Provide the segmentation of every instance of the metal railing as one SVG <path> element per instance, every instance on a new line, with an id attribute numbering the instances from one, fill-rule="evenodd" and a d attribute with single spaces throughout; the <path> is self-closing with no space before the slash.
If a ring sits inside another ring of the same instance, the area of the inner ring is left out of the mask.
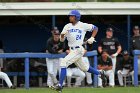
<path id="1" fill-rule="evenodd" d="M 136 86 L 137 88 L 138 84 L 138 56 L 140 56 L 140 50 L 135 50 L 133 51 L 134 59 L 134 86 Z"/>
<path id="2" fill-rule="evenodd" d="M 66 54 L 65 53 L 61 54 L 55 54 L 41 53 L 30 53 L 26 52 L 24 53 L 0 53 L 0 58 L 25 58 L 24 65 L 25 63 L 25 88 L 28 89 L 29 89 L 30 86 L 29 81 L 30 72 L 29 69 L 29 59 L 32 58 L 62 58 L 66 56 Z M 85 56 L 89 56 L 87 57 L 92 56 L 93 56 L 94 60 L 94 68 L 97 69 L 97 51 L 95 50 L 96 51 L 91 51 L 86 53 Z M 94 86 L 97 87 L 97 77 L 98 79 L 97 75 L 94 75 Z"/>

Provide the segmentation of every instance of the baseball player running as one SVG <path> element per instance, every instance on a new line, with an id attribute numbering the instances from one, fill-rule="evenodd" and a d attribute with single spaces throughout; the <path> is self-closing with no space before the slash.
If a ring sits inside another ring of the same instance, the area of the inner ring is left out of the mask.
<path id="1" fill-rule="evenodd" d="M 92 36 L 87 40 L 87 43 L 92 44 L 95 40 L 94 36 L 95 37 L 96 36 L 98 29 L 95 25 L 91 24 L 87 24 L 87 23 L 80 22 L 80 18 L 81 16 L 79 11 L 77 10 L 72 10 L 71 12 L 70 10 L 69 16 L 68 14 L 70 23 L 66 24 L 63 29 L 60 36 L 60 41 L 63 42 L 64 42 L 64 41 L 66 37 L 68 41 L 68 45 L 70 49 L 70 53 L 62 60 L 61 60 L 60 64 L 61 70 L 59 79 L 59 83 L 55 86 L 52 86 L 52 90 L 53 89 L 59 92 L 60 93 L 62 93 L 62 85 L 64 80 L 66 76 L 66 69 L 69 65 L 73 63 L 83 71 L 85 72 L 89 72 L 97 75 L 100 75 L 103 81 L 105 81 L 104 71 L 99 71 L 95 69 L 90 66 L 89 66 L 84 62 L 82 60 L 83 54 L 84 56 L 84 51 L 85 51 L 82 45 L 83 43 L 84 38 L 87 31 L 88 31 L 92 32 Z"/>

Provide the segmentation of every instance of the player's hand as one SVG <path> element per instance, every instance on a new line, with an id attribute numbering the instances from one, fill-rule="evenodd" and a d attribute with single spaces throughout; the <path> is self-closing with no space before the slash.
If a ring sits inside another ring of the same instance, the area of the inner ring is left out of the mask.
<path id="1" fill-rule="evenodd" d="M 120 74 L 123 74 L 121 70 L 118 70 L 119 75 Z"/>
<path id="2" fill-rule="evenodd" d="M 69 54 L 70 52 L 70 50 L 66 50 L 66 54 Z"/>
<path id="3" fill-rule="evenodd" d="M 119 55 L 117 54 L 119 53 L 114 53 L 116 54 L 112 54 L 111 57 L 113 57 L 113 58 Z"/>
<path id="4" fill-rule="evenodd" d="M 58 51 L 58 53 L 62 53 L 63 51 L 63 49 L 62 49 Z"/>
<path id="5" fill-rule="evenodd" d="M 97 42 L 96 41 L 94 37 L 92 37 L 88 39 L 87 42 L 88 44 L 92 44 L 93 42 Z"/>

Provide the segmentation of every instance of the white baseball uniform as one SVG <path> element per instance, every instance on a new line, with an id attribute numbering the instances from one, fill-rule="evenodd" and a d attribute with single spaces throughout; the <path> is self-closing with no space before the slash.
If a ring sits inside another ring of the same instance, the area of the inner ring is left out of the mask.
<path id="1" fill-rule="evenodd" d="M 110 86 L 114 86 L 115 85 L 114 82 L 114 71 L 112 70 L 108 70 L 104 72 L 106 73 L 105 74 L 108 78 L 109 76 L 109 84 Z M 102 80 L 98 75 L 98 86 L 102 86 Z"/>
<path id="2" fill-rule="evenodd" d="M 110 57 L 112 60 L 113 68 L 112 68 L 115 74 L 116 65 L 117 59 L 116 58 L 118 57 L 111 57 L 110 55 Z"/>
<path id="3" fill-rule="evenodd" d="M 122 69 L 124 70 L 118 70 L 117 75 L 118 73 L 118 77 L 119 83 L 122 87 L 124 85 L 123 82 L 123 77 L 126 77 L 131 75 L 132 77 L 132 84 L 134 84 L 134 71 L 131 71 L 129 74 L 129 70 L 124 68 Z"/>
<path id="4" fill-rule="evenodd" d="M 87 85 L 88 83 L 89 85 L 92 84 L 92 78 L 91 73 L 87 72 L 85 72 L 86 76 Z M 89 65 L 90 65 L 89 62 L 88 57 L 82 57 L 83 62 L 84 62 Z"/>
<path id="5" fill-rule="evenodd" d="M 51 86 L 57 83 L 58 82 L 56 77 L 57 75 L 58 70 L 59 72 L 59 64 L 60 60 L 59 62 L 60 59 L 50 59 L 46 58 L 46 60 L 47 68 L 48 72 L 47 85 L 50 86 Z"/>
<path id="6" fill-rule="evenodd" d="M 82 46 L 85 35 L 87 31 L 93 31 L 93 30 L 96 26 L 78 21 L 75 25 L 72 25 L 72 23 L 70 23 L 66 25 L 65 26 L 62 32 L 61 33 L 61 34 L 65 34 L 65 38 L 66 37 L 68 41 L 68 45 L 70 48 L 70 53 L 61 61 L 60 66 L 63 67 L 68 67 L 70 64 L 75 63 L 75 65 L 79 67 L 81 70 L 86 72 L 87 70 L 88 72 L 89 67 L 86 63 L 82 61 L 82 57 L 84 54 L 84 50 L 83 46 Z"/>
<path id="7" fill-rule="evenodd" d="M 71 79 L 73 75 L 74 77 L 75 75 L 76 79 L 75 85 L 77 86 L 81 85 L 81 83 L 85 77 L 85 73 L 78 68 L 76 67 L 74 68 L 67 68 L 67 82 L 68 86 L 71 86 Z"/>
<path id="8" fill-rule="evenodd" d="M 12 84 L 7 74 L 3 72 L 0 72 L 0 78 L 4 80 L 5 80 L 5 81 L 9 88 L 13 85 Z"/>

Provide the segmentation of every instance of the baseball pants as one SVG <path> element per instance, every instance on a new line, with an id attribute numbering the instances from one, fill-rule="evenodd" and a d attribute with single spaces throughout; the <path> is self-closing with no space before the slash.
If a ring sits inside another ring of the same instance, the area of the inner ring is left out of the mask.
<path id="1" fill-rule="evenodd" d="M 3 72 L 0 72 L 0 78 L 4 80 L 5 80 L 5 81 L 9 88 L 13 85 L 12 84 L 7 74 Z"/>
<path id="2" fill-rule="evenodd" d="M 132 84 L 134 84 L 134 71 L 131 71 L 129 74 L 129 70 L 128 70 L 124 68 L 122 69 L 124 70 L 118 70 L 117 75 L 118 73 L 118 77 L 119 83 L 122 87 L 124 85 L 123 82 L 123 77 L 126 77 L 131 75 L 132 77 Z"/>
<path id="3" fill-rule="evenodd" d="M 57 83 L 58 82 L 56 77 L 57 75 L 58 70 L 59 72 L 59 60 L 61 59 L 50 59 L 46 58 L 46 60 L 47 68 L 48 72 L 47 85 L 50 86 L 51 86 Z"/>
<path id="4" fill-rule="evenodd" d="M 92 78 L 91 73 L 87 72 L 85 72 L 86 77 L 86 81 L 88 84 L 92 84 Z M 90 65 L 89 62 L 88 57 L 82 57 L 82 61 L 84 62 L 89 66 Z"/>
<path id="5" fill-rule="evenodd" d="M 105 74 L 108 78 L 109 76 L 109 84 L 110 86 L 114 86 L 115 85 L 114 80 L 114 74 L 113 70 L 107 70 L 109 71 L 105 71 Z M 98 86 L 102 86 L 102 80 L 98 75 Z"/>

